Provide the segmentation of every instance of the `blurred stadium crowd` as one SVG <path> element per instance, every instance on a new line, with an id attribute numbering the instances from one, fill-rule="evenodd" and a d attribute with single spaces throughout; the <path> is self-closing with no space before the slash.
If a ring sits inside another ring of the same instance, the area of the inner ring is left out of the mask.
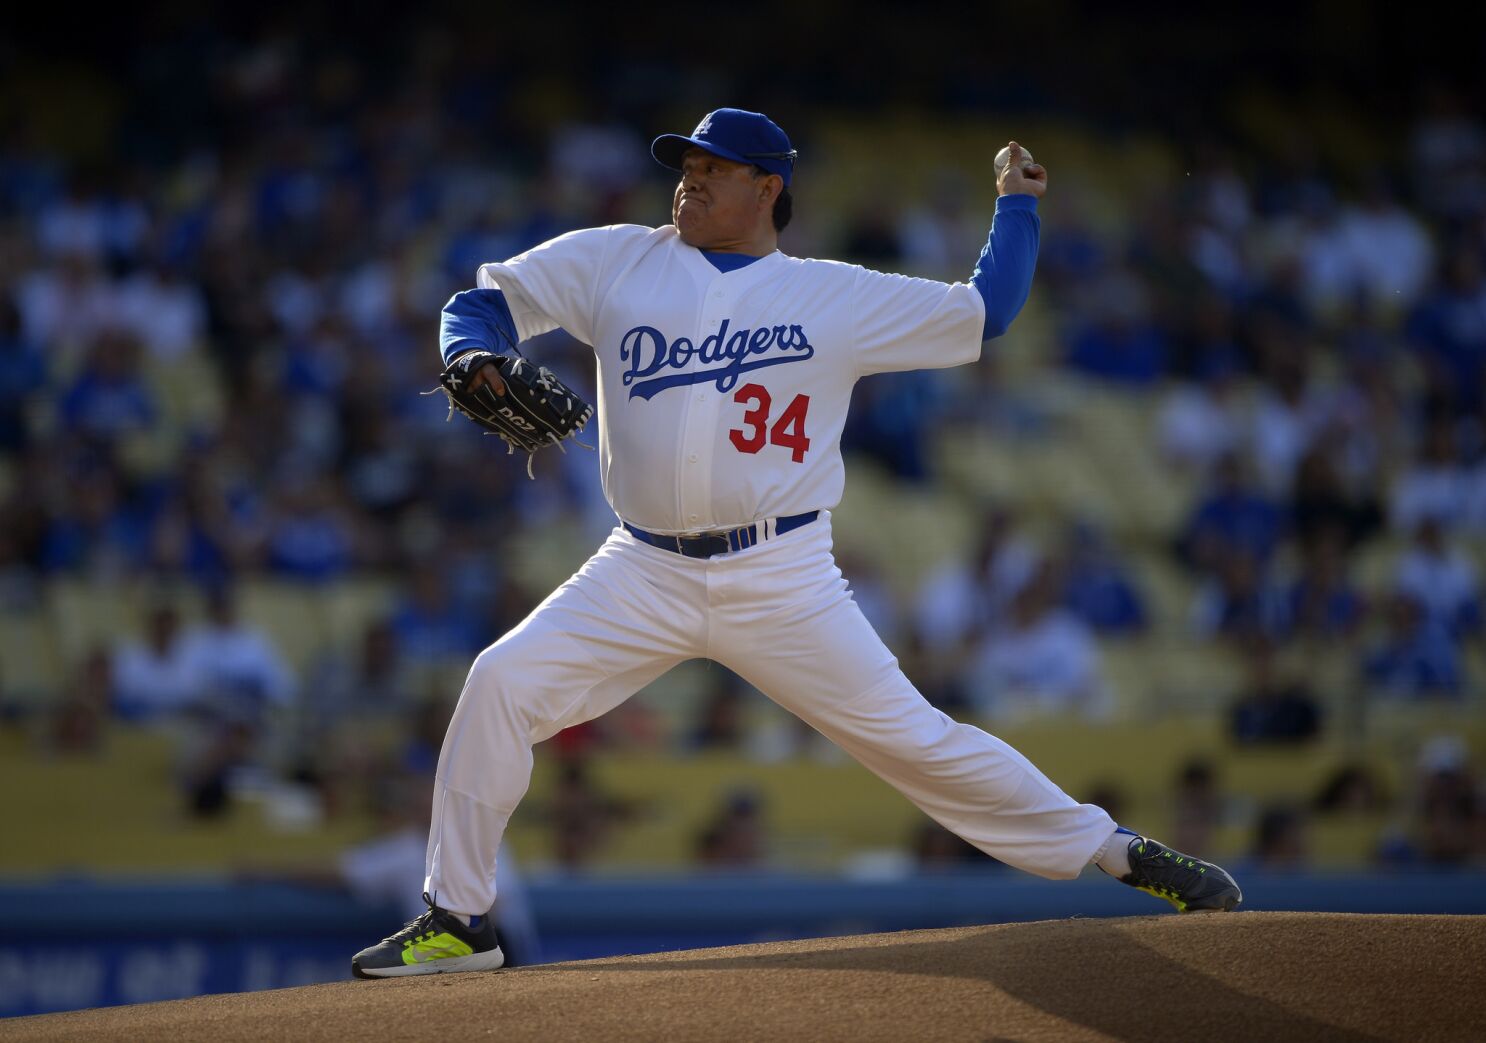
<path id="1" fill-rule="evenodd" d="M 650 135 L 677 127 L 574 116 L 497 146 L 477 126 L 501 101 L 426 54 L 390 87 L 355 57 L 320 58 L 272 36 L 224 53 L 193 84 L 210 133 L 117 106 L 110 129 L 154 144 L 79 161 L 21 120 L 6 127 L 0 158 L 0 710 L 31 756 L 96 749 L 113 728 L 157 729 L 184 737 L 179 782 L 195 814 L 220 813 L 245 775 L 292 778 L 314 789 L 327 815 L 382 778 L 429 773 L 463 666 L 546 594 L 550 577 L 521 558 L 557 532 L 582 554 L 614 524 L 587 452 L 540 459 L 535 482 L 433 396 L 438 308 L 487 260 L 504 258 L 573 227 L 666 220 L 669 181 L 647 156 Z M 1486 122 L 1443 84 L 1421 92 L 1395 161 L 1341 176 L 1305 135 L 1280 136 L 1285 162 L 1257 153 L 1238 128 L 1215 125 L 1197 142 L 1157 139 L 1114 209 L 1050 143 L 1024 137 L 1051 172 L 1041 258 L 1025 325 L 963 370 L 876 377 L 860 386 L 843 447 L 878 511 L 929 493 L 967 535 L 906 580 L 884 556 L 844 545 L 841 559 L 861 604 L 935 704 L 989 724 L 1051 714 L 1094 727 L 1155 713 L 1219 714 L 1233 746 L 1369 739 L 1365 705 L 1441 705 L 1467 718 L 1483 706 L 1481 569 L 1486 545 Z M 926 128 L 919 178 L 891 191 L 826 113 L 776 114 L 801 144 L 799 207 L 783 249 L 939 278 L 965 279 L 983 240 L 995 191 L 988 175 L 936 155 Z M 757 729 L 763 701 L 719 669 L 686 675 L 685 692 L 661 710 L 644 701 L 553 740 L 564 766 L 543 803 L 559 864 L 590 865 L 636 810 L 594 784 L 586 767 L 606 747 L 799 754 L 811 740 L 788 725 Z M 1027 446 L 1078 475 L 1090 444 L 1058 438 L 1057 390 L 1090 407 L 1094 441 L 1134 432 L 1150 483 L 1129 512 L 1115 497 L 1029 502 L 1018 479 L 966 484 L 959 449 L 989 443 L 1003 463 Z M 1486 799 L 1469 747 L 1449 738 L 1420 746 L 1405 830 L 1379 858 L 1486 862 Z M 755 864 L 768 858 L 757 794 L 732 792 L 694 840 L 700 864 Z M 1196 676 L 1226 683 L 1183 704 L 1143 702 L 1156 657 L 1195 648 Z M 1255 817 L 1255 850 L 1296 858 L 1295 812 L 1278 806 Z M 589 350 L 557 332 L 531 349 L 591 393 Z M 1187 822 L 1212 811 L 1213 767 L 1198 761 L 1182 770 Z M 304 607 L 335 604 L 350 622 L 295 638 Z M 1335 800 L 1378 801 L 1376 780 L 1359 768 Z M 833 194 L 817 171 L 850 169 L 870 188 Z M 932 829 L 914 841 L 926 862 L 958 856 Z M 73 609 L 103 621 L 80 644 L 63 641 Z M 1097 157 L 1121 148 L 1083 129 L 1066 136 Z"/>

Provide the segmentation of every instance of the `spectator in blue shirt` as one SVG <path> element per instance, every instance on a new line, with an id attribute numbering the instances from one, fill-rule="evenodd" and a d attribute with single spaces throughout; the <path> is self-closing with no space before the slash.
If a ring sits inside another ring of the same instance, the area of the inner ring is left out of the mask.
<path id="1" fill-rule="evenodd" d="M 1432 372 L 1434 387 L 1451 391 L 1462 408 L 1479 407 L 1486 376 L 1486 270 L 1478 247 L 1463 243 L 1448 256 L 1443 267 L 1441 285 L 1421 301 L 1407 318 L 1405 331 L 1408 338 L 1418 349 Z"/>
<path id="2" fill-rule="evenodd" d="M 1354 633 L 1364 617 L 1366 607 L 1363 597 L 1347 576 L 1343 533 L 1337 526 L 1319 530 L 1310 544 L 1302 548 L 1302 570 L 1289 587 L 1287 599 L 1287 633 L 1324 638 L 1340 638 Z"/>
<path id="3" fill-rule="evenodd" d="M 69 431 L 109 441 L 145 430 L 155 421 L 156 413 L 152 395 L 138 372 L 138 344 L 131 339 L 116 334 L 100 338 L 81 373 L 62 397 L 60 409 L 63 421 Z"/>
<path id="4" fill-rule="evenodd" d="M 351 526 L 336 498 L 332 479 L 326 476 L 313 477 L 305 475 L 282 490 L 267 535 L 268 563 L 272 569 L 290 577 L 312 582 L 320 582 L 336 578 L 346 572 L 352 564 L 354 551 Z"/>
<path id="5" fill-rule="evenodd" d="M 1261 565 L 1267 561 L 1285 533 L 1285 518 L 1279 506 L 1256 489 L 1248 479 L 1244 462 L 1235 454 L 1229 454 L 1220 461 L 1216 470 L 1216 487 L 1204 497 L 1185 526 L 1178 548 L 1183 559 L 1198 571 L 1212 573 L 1221 571 L 1223 561 L 1235 553 L 1243 553 Z"/>
<path id="6" fill-rule="evenodd" d="M 1116 559 L 1108 541 L 1101 532 L 1086 522 L 1081 522 L 1069 532 L 1063 565 L 1062 598 L 1064 605 L 1100 633 L 1106 635 L 1138 633 L 1146 628 L 1146 612 L 1140 594 L 1121 563 Z"/>
<path id="7" fill-rule="evenodd" d="M 467 656 L 491 640 L 478 615 L 459 606 L 451 595 L 447 580 L 432 562 L 413 570 L 409 596 L 395 607 L 389 622 L 399 644 L 410 661 L 428 663 Z"/>
<path id="8" fill-rule="evenodd" d="M 1232 549 L 1220 562 L 1215 576 L 1203 585 L 1196 598 L 1194 614 L 1197 630 L 1204 635 L 1246 639 L 1257 636 L 1274 637 L 1284 630 L 1286 623 L 1286 608 L 1284 592 L 1271 578 L 1267 567 L 1258 563 L 1246 550 Z"/>
<path id="9" fill-rule="evenodd" d="M 1443 626 L 1428 617 L 1418 601 L 1406 594 L 1397 594 L 1389 605 L 1389 633 L 1384 641 L 1365 655 L 1362 663 L 1364 679 L 1378 694 L 1410 698 L 1459 695 L 1462 677 L 1459 651 Z"/>
<path id="10" fill-rule="evenodd" d="M 73 477 L 74 493 L 48 521 L 42 541 L 39 564 L 45 572 L 64 571 L 114 575 L 132 572 L 143 565 L 148 527 L 137 505 L 131 502 L 121 476 L 111 464 L 94 462 L 78 468 Z"/>
<path id="11" fill-rule="evenodd" d="M 942 410 L 943 398 L 935 375 L 926 371 L 908 373 L 878 374 L 860 381 L 854 390 L 855 405 L 843 431 L 841 441 L 842 451 L 863 453 L 875 458 L 898 478 L 917 483 L 930 478 L 929 427 Z"/>
<path id="12" fill-rule="evenodd" d="M 25 408 L 29 396 L 38 394 L 45 388 L 46 368 L 42 354 L 22 336 L 19 312 L 8 294 L 0 293 L 0 452 L 15 452 L 25 448 L 28 438 Z"/>
<path id="13" fill-rule="evenodd" d="M 1071 367 L 1088 375 L 1116 383 L 1138 386 L 1151 385 L 1163 375 L 1167 364 L 1168 346 L 1166 337 L 1159 326 L 1132 308 L 1112 307 L 1101 316 L 1075 330 L 1069 339 L 1066 360 Z"/>

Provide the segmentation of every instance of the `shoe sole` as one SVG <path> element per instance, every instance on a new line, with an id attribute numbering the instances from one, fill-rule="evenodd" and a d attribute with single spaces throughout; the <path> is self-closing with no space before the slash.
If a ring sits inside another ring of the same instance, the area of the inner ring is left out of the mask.
<path id="1" fill-rule="evenodd" d="M 1236 889 L 1218 896 L 1215 904 L 1196 906 L 1189 906 L 1181 910 L 1184 913 L 1227 912 L 1232 910 L 1242 902 L 1242 893 Z"/>
<path id="2" fill-rule="evenodd" d="M 499 947 L 489 951 L 462 957 L 448 957 L 411 965 L 405 964 L 383 967 L 362 967 L 354 959 L 352 965 L 353 975 L 358 978 L 369 979 L 471 971 L 493 971 L 504 967 L 504 955 Z"/>

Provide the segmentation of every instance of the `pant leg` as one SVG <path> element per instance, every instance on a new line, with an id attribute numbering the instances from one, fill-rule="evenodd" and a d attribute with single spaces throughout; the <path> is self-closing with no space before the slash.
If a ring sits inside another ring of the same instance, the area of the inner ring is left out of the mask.
<path id="1" fill-rule="evenodd" d="M 1074 801 L 1011 746 L 978 728 L 956 722 L 928 703 L 909 681 L 854 602 L 831 554 L 828 518 L 730 560 L 718 558 L 726 572 L 713 581 L 714 629 L 713 655 L 782 706 L 798 715 L 899 791 L 931 817 L 983 851 L 1018 868 L 1049 878 L 1076 877 L 1116 827 L 1104 810 Z"/>
<path id="2" fill-rule="evenodd" d="M 446 733 L 435 778 L 425 889 L 445 910 L 482 915 L 494 902 L 496 855 L 505 827 L 531 781 L 532 746 L 564 728 L 602 715 L 680 661 L 702 655 L 704 584 L 699 572 L 640 554 L 644 547 L 618 530 L 583 567 L 518 625 L 475 658 Z"/>

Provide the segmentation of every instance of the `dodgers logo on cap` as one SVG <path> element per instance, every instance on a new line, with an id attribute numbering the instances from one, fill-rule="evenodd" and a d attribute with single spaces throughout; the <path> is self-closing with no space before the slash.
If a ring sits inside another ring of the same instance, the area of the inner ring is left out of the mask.
<path id="1" fill-rule="evenodd" d="M 732 161 L 756 165 L 770 173 L 777 174 L 789 185 L 797 153 L 782 129 L 764 114 L 733 108 L 720 108 L 705 115 L 691 135 L 667 134 L 657 137 L 652 145 L 652 156 L 669 169 L 680 171 L 682 157 L 688 148 L 697 147 Z"/>

